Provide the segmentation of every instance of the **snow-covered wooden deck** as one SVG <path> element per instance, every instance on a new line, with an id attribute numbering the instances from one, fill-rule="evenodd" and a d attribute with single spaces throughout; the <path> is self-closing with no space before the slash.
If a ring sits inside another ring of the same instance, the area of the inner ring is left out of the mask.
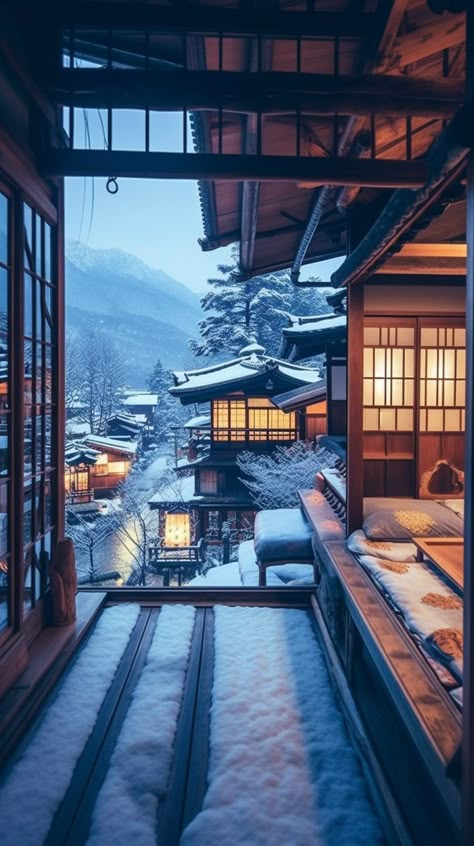
<path id="1" fill-rule="evenodd" d="M 259 846 L 288 843 L 292 846 L 379 844 L 386 840 L 375 808 L 379 797 L 366 779 L 335 694 L 312 610 L 289 608 L 166 605 L 161 608 L 124 604 L 105 609 L 66 675 L 56 687 L 32 728 L 6 768 L 0 795 L 0 815 L 3 846 L 88 844 L 92 846 L 157 844 Z"/>

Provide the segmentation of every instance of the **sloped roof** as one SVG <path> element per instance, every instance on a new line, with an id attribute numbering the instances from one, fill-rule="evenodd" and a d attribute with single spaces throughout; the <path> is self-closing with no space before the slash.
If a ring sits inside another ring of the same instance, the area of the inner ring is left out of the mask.
<path id="1" fill-rule="evenodd" d="M 262 354 L 252 352 L 226 362 L 206 368 L 188 371 L 174 372 L 175 386 L 169 389 L 172 395 L 179 398 L 183 404 L 199 401 L 204 401 L 238 391 L 245 395 L 257 392 L 270 396 L 285 389 L 313 383 L 319 379 L 319 370 L 296 365 Z"/>
<path id="2" fill-rule="evenodd" d="M 294 389 L 276 396 L 272 397 L 272 403 L 278 408 L 285 412 L 290 412 L 307 406 L 313 403 L 323 401 L 326 397 L 327 387 L 325 379 L 321 379 L 313 384 Z"/>
<path id="3" fill-rule="evenodd" d="M 69 466 L 76 466 L 82 464 L 95 465 L 97 458 L 100 454 L 100 451 L 91 448 L 87 446 L 82 442 L 72 441 L 65 446 L 65 463 Z"/>
<path id="4" fill-rule="evenodd" d="M 136 454 L 138 447 L 137 442 L 130 439 L 109 437 L 93 435 L 89 435 L 83 439 L 83 443 L 88 446 L 95 448 L 101 452 L 108 451 L 133 456 Z"/>
<path id="5" fill-rule="evenodd" d="M 334 313 L 326 315 L 319 315 L 312 317 L 289 318 L 289 327 L 283 328 L 279 354 L 291 361 L 299 360 L 323 353 L 329 344 L 346 341 L 347 329 L 347 314 Z"/>
<path id="6" fill-rule="evenodd" d="M 157 404 L 158 398 L 158 394 L 146 393 L 137 394 L 130 395 L 122 402 L 126 406 L 153 406 Z"/>

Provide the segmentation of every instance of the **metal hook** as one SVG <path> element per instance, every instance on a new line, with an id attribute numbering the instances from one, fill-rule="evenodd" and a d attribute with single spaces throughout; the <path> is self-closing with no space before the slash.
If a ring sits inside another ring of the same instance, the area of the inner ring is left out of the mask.
<path id="1" fill-rule="evenodd" d="M 118 193 L 119 187 L 117 181 L 117 177 L 109 177 L 107 180 L 106 186 L 106 190 L 113 195 Z"/>

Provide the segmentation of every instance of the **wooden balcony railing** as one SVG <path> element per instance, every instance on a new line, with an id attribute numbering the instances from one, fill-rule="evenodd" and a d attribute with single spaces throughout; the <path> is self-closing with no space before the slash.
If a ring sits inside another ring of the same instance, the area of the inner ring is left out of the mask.
<path id="1" fill-rule="evenodd" d="M 213 443 L 226 443 L 230 442 L 235 443 L 243 442 L 247 443 L 264 442 L 295 442 L 298 438 L 298 433 L 297 429 L 274 428 L 266 429 L 244 428 L 214 428 L 210 431 Z"/>

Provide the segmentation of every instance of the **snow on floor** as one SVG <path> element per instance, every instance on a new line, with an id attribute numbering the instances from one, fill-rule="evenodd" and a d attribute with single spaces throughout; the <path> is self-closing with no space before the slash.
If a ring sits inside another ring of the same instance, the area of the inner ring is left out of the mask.
<path id="1" fill-rule="evenodd" d="M 0 791 L 0 829 L 2 846 L 39 846 L 45 839 L 56 811 L 68 786 L 76 764 L 91 733 L 104 698 L 109 688 L 136 622 L 139 611 L 139 605 L 121 605 L 104 610 L 92 634 L 57 691 L 57 695 L 46 711 L 25 752 L 9 771 Z"/>
<path id="2" fill-rule="evenodd" d="M 383 835 L 371 804 L 332 689 L 323 655 L 305 612 L 285 609 L 217 607 L 215 611 L 215 670 L 211 715 L 211 744 L 208 787 L 202 810 L 183 833 L 180 846 L 272 846 L 277 843 L 298 846 L 375 846 L 383 841 Z"/>
<path id="3" fill-rule="evenodd" d="M 192 587 L 201 586 L 235 586 L 242 587 L 238 562 L 231 562 L 231 563 L 216 567 L 213 567 L 208 570 L 205 576 L 198 576 L 192 579 L 187 585 Z"/>
<path id="4" fill-rule="evenodd" d="M 194 625 L 195 609 L 189 606 L 165 606 L 160 613 L 145 665 L 136 688 L 113 754 L 108 772 L 94 809 L 88 846 L 153 846 L 156 842 L 156 818 L 159 799 L 165 795 L 171 767 L 174 740 L 181 703 Z"/>

